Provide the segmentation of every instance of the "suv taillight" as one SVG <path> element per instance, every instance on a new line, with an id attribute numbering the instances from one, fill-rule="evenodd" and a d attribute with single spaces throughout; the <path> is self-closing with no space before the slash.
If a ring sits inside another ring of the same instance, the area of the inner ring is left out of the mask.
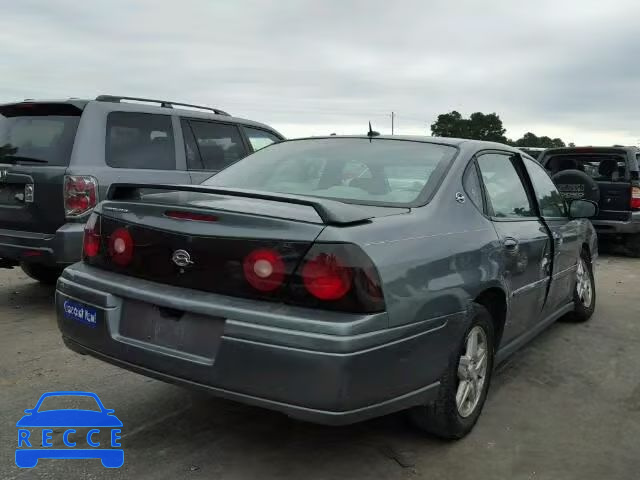
<path id="1" fill-rule="evenodd" d="M 100 253 L 101 243 L 101 231 L 100 218 L 96 213 L 92 213 L 84 227 L 83 250 L 83 257 L 84 259 L 96 257 Z"/>
<path id="2" fill-rule="evenodd" d="M 634 186 L 631 190 L 631 209 L 634 210 L 640 210 L 640 187 Z"/>
<path id="3" fill-rule="evenodd" d="M 86 213 L 96 206 L 98 197 L 98 182 L 94 177 L 90 176 L 64 175 L 64 199 L 65 215 L 68 217 L 76 217 Z"/>

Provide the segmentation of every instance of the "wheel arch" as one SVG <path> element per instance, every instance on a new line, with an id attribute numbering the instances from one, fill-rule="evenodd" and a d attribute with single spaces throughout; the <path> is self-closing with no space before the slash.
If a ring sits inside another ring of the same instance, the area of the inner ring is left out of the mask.
<path id="1" fill-rule="evenodd" d="M 473 302 L 486 308 L 490 314 L 493 322 L 495 335 L 495 346 L 497 352 L 503 335 L 506 322 L 508 309 L 507 294 L 501 287 L 491 286 L 482 291 L 474 298 Z"/>

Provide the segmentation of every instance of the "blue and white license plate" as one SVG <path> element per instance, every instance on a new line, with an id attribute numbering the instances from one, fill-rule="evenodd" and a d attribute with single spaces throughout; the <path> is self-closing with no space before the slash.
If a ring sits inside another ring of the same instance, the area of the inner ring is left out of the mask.
<path id="1" fill-rule="evenodd" d="M 89 326 L 93 328 L 97 327 L 97 310 L 81 303 L 69 300 L 65 300 L 63 304 L 64 314 L 65 317 L 78 322 Z"/>

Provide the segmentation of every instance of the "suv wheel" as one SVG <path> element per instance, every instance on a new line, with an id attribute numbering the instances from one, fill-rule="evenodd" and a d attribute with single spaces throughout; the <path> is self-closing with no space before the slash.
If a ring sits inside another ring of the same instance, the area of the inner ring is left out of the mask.
<path id="1" fill-rule="evenodd" d="M 482 305 L 474 304 L 474 317 L 464 337 L 461 345 L 455 351 L 450 360 L 449 367 L 441 379 L 438 399 L 431 405 L 416 407 L 409 412 L 412 422 L 419 428 L 431 434 L 446 439 L 460 439 L 471 431 L 479 417 L 486 399 L 494 364 L 494 329 L 492 319 L 488 311 Z"/>
<path id="2" fill-rule="evenodd" d="M 37 264 L 21 263 L 21 267 L 25 274 L 26 274 L 33 279 L 45 285 L 55 285 L 59 276 L 62 272 L 63 268 L 57 267 L 53 267 Z"/>

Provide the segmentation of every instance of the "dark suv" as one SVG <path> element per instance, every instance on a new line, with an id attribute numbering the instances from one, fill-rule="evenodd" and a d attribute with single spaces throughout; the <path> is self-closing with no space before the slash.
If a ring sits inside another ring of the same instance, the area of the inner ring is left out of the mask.
<path id="1" fill-rule="evenodd" d="M 598 202 L 599 212 L 592 222 L 602 240 L 615 240 L 620 241 L 628 254 L 635 257 L 640 257 L 640 178 L 638 166 L 640 151 L 637 147 L 577 147 L 548 149 L 537 159 L 550 173 L 560 192 L 568 199 L 583 198 Z"/>
<path id="2" fill-rule="evenodd" d="M 114 96 L 99 96 L 95 100 L 31 101 L 0 105 L 0 267 L 9 268 L 20 265 L 27 274 L 44 283 L 54 283 L 63 267 L 80 260 L 84 224 L 93 207 L 105 196 L 112 182 L 197 184 L 229 165 L 258 149 L 284 139 L 277 131 L 263 124 L 234 117 L 219 109 L 166 101 Z"/>

